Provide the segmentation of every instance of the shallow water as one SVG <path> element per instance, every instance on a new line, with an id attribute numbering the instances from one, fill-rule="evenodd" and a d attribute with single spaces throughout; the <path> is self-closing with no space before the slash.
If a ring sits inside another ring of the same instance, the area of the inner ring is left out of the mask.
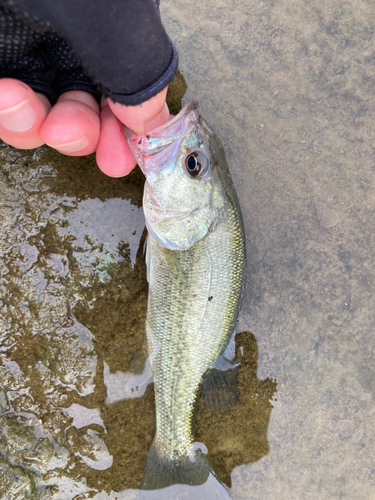
<path id="1" fill-rule="evenodd" d="M 153 385 L 142 374 L 147 357 L 144 325 L 147 305 L 147 284 L 143 248 L 145 237 L 141 202 L 144 179 L 139 170 L 120 180 L 109 179 L 99 172 L 93 158 L 65 158 L 47 148 L 40 148 L 34 152 L 20 152 L 1 145 L 0 150 L 1 224 L 1 280 L 0 451 L 0 498 L 11 499 L 135 498 L 155 429 Z M 237 336 L 237 358 L 242 363 L 238 373 L 237 406 L 223 411 L 212 411 L 201 403 L 197 423 L 197 438 L 208 446 L 210 459 L 222 480 L 229 484 L 231 471 L 237 466 L 256 460 L 268 453 L 267 428 L 277 381 L 256 379 L 257 345 L 255 337 L 248 331 Z"/>
<path id="2" fill-rule="evenodd" d="M 374 443 L 375 395 L 374 325 L 374 129 L 374 38 L 375 10 L 371 1 L 323 2 L 295 0 L 284 2 L 225 1 L 187 2 L 163 0 L 162 11 L 165 24 L 180 53 L 180 68 L 188 85 L 184 100 L 199 99 L 201 112 L 222 140 L 245 217 L 249 270 L 237 344 L 244 349 L 239 376 L 239 404 L 222 412 L 211 412 L 200 401 L 196 438 L 207 445 L 210 459 L 221 480 L 232 483 L 233 500 L 375 499 Z M 114 395 L 112 404 L 107 401 L 111 380 L 131 381 L 129 373 L 140 374 L 146 358 L 144 323 L 147 304 L 147 287 L 143 255 L 142 176 L 138 170 L 126 179 L 108 179 L 98 171 L 93 158 L 66 158 L 44 147 L 29 153 L 0 148 L 0 250 L 1 254 L 0 397 L 0 497 L 7 499 L 134 499 L 154 430 L 153 387 L 149 384 L 142 398 Z M 127 396 L 135 396 L 137 383 L 130 386 Z"/>

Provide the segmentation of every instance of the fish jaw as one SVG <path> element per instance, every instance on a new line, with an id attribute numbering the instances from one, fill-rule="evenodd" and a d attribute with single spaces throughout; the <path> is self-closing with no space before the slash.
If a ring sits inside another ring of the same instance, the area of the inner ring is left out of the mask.
<path id="1" fill-rule="evenodd" d="M 149 172 L 163 165 L 170 163 L 170 158 L 176 158 L 181 142 L 188 133 L 194 128 L 198 115 L 197 111 L 198 105 L 195 101 L 185 106 L 178 114 L 165 124 L 146 134 L 137 135 L 131 130 L 124 126 L 124 131 L 130 148 L 138 164 L 146 177 L 147 178 Z M 164 150 L 164 154 L 155 156 L 154 155 Z"/>

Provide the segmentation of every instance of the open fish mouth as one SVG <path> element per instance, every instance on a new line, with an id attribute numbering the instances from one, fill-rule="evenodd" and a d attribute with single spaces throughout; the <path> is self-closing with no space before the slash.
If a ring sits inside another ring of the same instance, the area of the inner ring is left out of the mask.
<path id="1" fill-rule="evenodd" d="M 143 155 L 151 155 L 156 153 L 163 149 L 170 144 L 186 136 L 187 130 L 185 120 L 188 116 L 190 112 L 198 109 L 198 103 L 194 101 L 182 107 L 180 112 L 165 124 L 155 129 L 148 134 L 144 134 L 134 137 L 136 134 L 129 138 L 134 148 Z"/>
<path id="2" fill-rule="evenodd" d="M 137 135 L 129 129 L 124 126 L 124 131 L 133 154 L 138 164 L 145 175 L 152 169 L 157 168 L 166 161 L 161 161 L 160 155 L 157 162 L 154 162 L 153 155 L 162 151 L 172 149 L 173 151 L 166 151 L 166 156 L 173 156 L 179 148 L 179 145 L 184 138 L 194 127 L 197 121 L 198 111 L 198 103 L 194 101 L 182 107 L 180 112 L 165 124 L 147 134 Z"/>

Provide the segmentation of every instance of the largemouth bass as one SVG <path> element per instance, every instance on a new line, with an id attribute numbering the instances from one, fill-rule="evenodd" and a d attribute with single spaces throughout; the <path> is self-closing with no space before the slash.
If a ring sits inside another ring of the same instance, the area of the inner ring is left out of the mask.
<path id="1" fill-rule="evenodd" d="M 215 364 L 220 356 L 233 357 L 225 352 L 234 332 L 243 291 L 246 267 L 244 227 L 239 203 L 229 172 L 222 146 L 214 133 L 198 113 L 196 103 L 190 103 L 169 122 L 148 135 L 137 136 L 126 129 L 128 141 L 133 153 L 146 177 L 143 205 L 148 233 L 146 256 L 148 272 L 149 292 L 146 328 L 154 380 L 156 411 L 156 434 L 147 459 L 139 498 L 172 499 L 182 498 L 198 500 L 230 498 L 227 488 L 218 480 L 200 445 L 194 442 L 194 413 L 202 379 Z"/>

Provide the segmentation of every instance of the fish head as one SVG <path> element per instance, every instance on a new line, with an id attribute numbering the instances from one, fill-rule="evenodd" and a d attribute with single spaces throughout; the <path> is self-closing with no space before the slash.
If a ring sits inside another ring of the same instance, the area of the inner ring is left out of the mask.
<path id="1" fill-rule="evenodd" d="M 179 114 L 163 126 L 145 135 L 138 136 L 129 130 L 125 130 L 130 147 L 138 163 L 146 177 L 143 202 L 144 213 L 148 230 L 162 247 L 174 250 L 185 250 L 203 238 L 216 225 L 220 203 L 220 183 L 212 148 L 213 132 L 198 114 L 196 103 L 190 103 L 183 108 Z"/>

